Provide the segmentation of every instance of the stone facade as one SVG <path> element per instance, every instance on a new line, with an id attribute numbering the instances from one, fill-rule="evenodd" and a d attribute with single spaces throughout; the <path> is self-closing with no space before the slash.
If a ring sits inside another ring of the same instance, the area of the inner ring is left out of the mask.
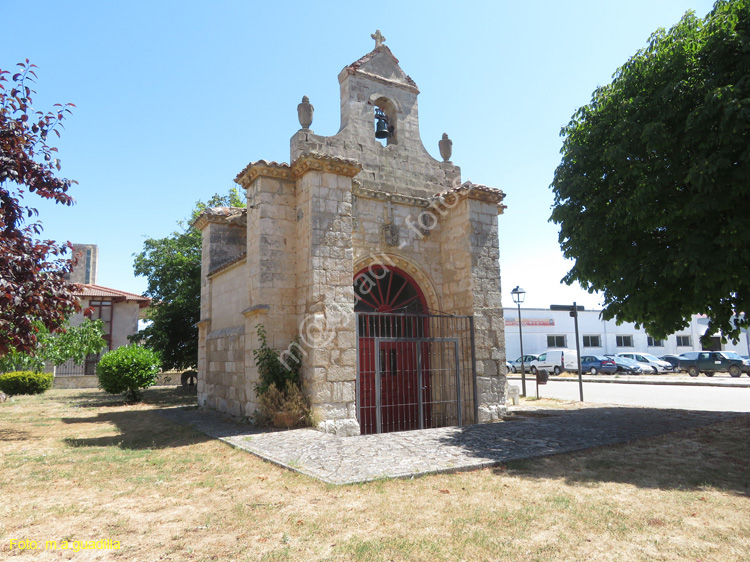
<path id="1" fill-rule="evenodd" d="M 481 422 L 497 419 L 504 408 L 504 344 L 500 286 L 497 215 L 503 211 L 503 191 L 462 181 L 460 169 L 450 161 L 450 140 L 444 134 L 440 147 L 444 162 L 432 159 L 419 138 L 417 84 L 402 71 L 388 47 L 378 40 L 375 50 L 343 69 L 339 76 L 341 99 L 341 130 L 331 138 L 317 135 L 311 130 L 312 108 L 305 98 L 298 109 L 303 128 L 291 137 L 290 164 L 262 161 L 251 162 L 235 179 L 247 193 L 247 209 L 221 208 L 205 211 L 195 224 L 203 233 L 202 291 L 198 391 L 199 404 L 239 417 L 252 416 L 257 406 L 254 387 L 258 379 L 252 351 L 257 348 L 256 325 L 264 324 L 270 344 L 281 351 L 299 337 L 304 354 L 302 373 L 304 386 L 321 421 L 320 429 L 342 435 L 358 434 L 357 389 L 357 345 L 353 276 L 374 263 L 406 273 L 418 285 L 430 311 L 474 317 L 478 420 L 472 411 L 468 419 Z M 375 117 L 388 136 L 382 141 L 375 138 Z"/>

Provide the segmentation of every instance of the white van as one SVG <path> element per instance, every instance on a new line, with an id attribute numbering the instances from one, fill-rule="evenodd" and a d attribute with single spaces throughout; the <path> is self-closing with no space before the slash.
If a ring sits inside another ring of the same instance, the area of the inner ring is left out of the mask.
<path id="1" fill-rule="evenodd" d="M 537 359 L 531 362 L 531 372 L 536 375 L 537 370 L 545 369 L 557 375 L 565 371 L 577 372 L 578 366 L 578 355 L 576 350 L 560 349 L 551 349 L 539 355 Z"/>

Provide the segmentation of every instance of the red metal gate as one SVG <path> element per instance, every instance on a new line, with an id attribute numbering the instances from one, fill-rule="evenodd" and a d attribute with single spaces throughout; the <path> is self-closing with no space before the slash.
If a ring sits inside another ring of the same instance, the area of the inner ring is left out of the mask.
<path id="1" fill-rule="evenodd" d="M 473 318 L 435 315 L 358 313 L 357 329 L 358 334 L 357 409 L 362 434 L 409 430 L 472 423 L 476 418 L 476 393 L 473 338 Z"/>

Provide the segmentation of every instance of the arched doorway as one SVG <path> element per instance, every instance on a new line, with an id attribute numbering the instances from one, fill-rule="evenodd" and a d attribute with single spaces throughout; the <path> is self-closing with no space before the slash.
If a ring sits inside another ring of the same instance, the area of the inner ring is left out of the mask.
<path id="1" fill-rule="evenodd" d="M 412 277 L 399 268 L 374 265 L 360 271 L 354 278 L 355 310 L 358 314 L 358 417 L 362 434 L 418 429 L 426 426 L 424 421 L 430 418 L 430 392 L 429 377 L 423 375 L 429 368 L 429 356 L 426 339 L 429 334 L 429 322 L 425 314 L 428 309 L 423 291 Z"/>

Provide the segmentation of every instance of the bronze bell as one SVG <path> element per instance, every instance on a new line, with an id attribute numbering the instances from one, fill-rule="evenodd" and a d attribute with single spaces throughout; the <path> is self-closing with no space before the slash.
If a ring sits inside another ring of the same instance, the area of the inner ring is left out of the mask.
<path id="1" fill-rule="evenodd" d="M 388 121 L 387 117 L 383 111 L 378 108 L 375 110 L 376 124 L 375 137 L 378 139 L 387 139 L 390 135 L 390 131 L 388 125 Z"/>

